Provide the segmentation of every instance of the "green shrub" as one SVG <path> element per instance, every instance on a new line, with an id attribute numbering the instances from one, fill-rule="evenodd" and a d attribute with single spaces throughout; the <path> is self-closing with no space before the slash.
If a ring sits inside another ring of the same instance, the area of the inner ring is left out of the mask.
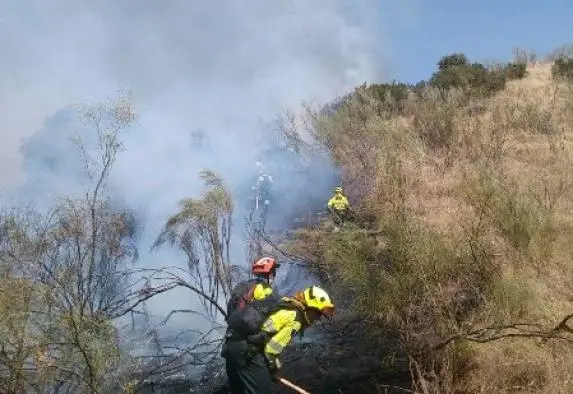
<path id="1" fill-rule="evenodd" d="M 418 93 L 419 98 L 412 112 L 412 129 L 419 135 L 426 146 L 434 151 L 451 148 L 455 141 L 457 135 L 457 131 L 455 119 L 459 108 L 464 103 L 463 94 L 455 91 L 447 91 L 447 93 L 440 96 L 436 89 L 429 88 Z"/>
<path id="2" fill-rule="evenodd" d="M 490 300 L 493 306 L 491 309 L 492 313 L 491 318 L 493 318 L 495 323 L 500 325 L 511 324 L 516 321 L 524 320 L 528 317 L 532 307 L 532 302 L 534 295 L 530 284 L 515 275 L 514 277 L 502 277 L 494 280 L 491 286 Z"/>
<path id="3" fill-rule="evenodd" d="M 474 64 L 472 67 L 474 71 L 470 86 L 471 92 L 473 95 L 487 97 L 505 88 L 506 78 L 505 74 L 501 72 L 497 72 L 487 71 L 483 65 L 479 64 Z"/>
<path id="4" fill-rule="evenodd" d="M 466 201 L 485 217 L 489 219 L 491 223 L 504 238 L 517 250 L 523 252 L 527 251 L 533 239 L 541 234 L 550 215 L 548 211 L 536 203 L 532 195 L 522 193 L 514 184 L 503 181 L 498 174 L 491 170 L 479 170 L 467 178 L 464 188 Z"/>
<path id="5" fill-rule="evenodd" d="M 444 56 L 439 60 L 437 64 L 440 71 L 445 70 L 452 67 L 468 66 L 468 60 L 466 56 L 462 53 L 454 53 L 449 55 Z"/>
<path id="6" fill-rule="evenodd" d="M 472 96 L 482 96 L 486 97 L 500 90 L 504 89 L 506 80 L 506 73 L 493 70 L 488 70 L 482 63 L 468 63 L 467 58 L 462 54 L 454 54 L 442 57 L 438 63 L 439 70 L 433 74 L 429 81 L 430 85 L 443 90 L 454 88 L 462 89 Z"/>
<path id="7" fill-rule="evenodd" d="M 559 58 L 555 60 L 555 61 L 552 67 L 552 76 L 557 79 L 562 79 L 573 80 L 573 58 Z"/>
<path id="8" fill-rule="evenodd" d="M 405 103 L 409 96 L 410 89 L 407 84 L 392 82 L 394 83 L 370 84 L 371 85 L 364 84 L 356 88 L 352 94 L 351 97 L 357 98 L 362 105 L 366 105 L 368 100 L 374 100 L 369 104 L 373 104 L 379 115 L 390 116 L 402 113 Z"/>
<path id="9" fill-rule="evenodd" d="M 451 319 L 461 319 L 480 305 L 480 293 L 487 288 L 486 283 L 490 280 L 491 266 L 490 261 L 473 259 L 468 247 L 457 241 L 447 238 L 429 229 L 416 219 L 395 213 L 385 217 L 381 230 L 382 235 L 374 237 L 356 228 L 348 228 L 338 233 L 322 234 L 320 242 L 311 243 L 321 251 L 314 257 L 336 283 L 351 291 L 354 310 L 373 320 L 384 321 L 387 325 L 400 328 L 411 337 L 406 345 L 418 348 L 447 335 L 456 323 Z M 304 238 L 297 236 L 290 245 L 290 251 L 300 253 L 309 249 L 306 245 L 310 239 L 307 230 Z"/>
<path id="10" fill-rule="evenodd" d="M 521 79 L 525 77 L 526 73 L 526 64 L 524 63 L 508 63 L 504 68 L 504 73 L 506 78 L 511 80 L 516 79 Z"/>

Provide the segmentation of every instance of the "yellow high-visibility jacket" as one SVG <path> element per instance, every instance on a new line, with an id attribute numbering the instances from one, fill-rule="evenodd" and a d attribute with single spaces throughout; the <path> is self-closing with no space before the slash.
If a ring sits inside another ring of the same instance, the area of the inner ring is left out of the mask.
<path id="1" fill-rule="evenodd" d="M 349 207 L 349 202 L 347 198 L 347 197 L 340 193 L 336 193 L 328 202 L 328 207 L 332 207 L 337 210 L 341 210 L 348 209 Z"/>
<path id="2" fill-rule="evenodd" d="M 271 337 L 266 344 L 264 351 L 267 358 L 271 360 L 276 359 L 291 341 L 293 337 L 301 331 L 303 327 L 309 324 L 304 308 L 298 300 L 290 297 L 283 297 L 282 300 L 291 303 L 297 309 L 282 308 L 270 315 L 263 325 L 262 331 Z"/>

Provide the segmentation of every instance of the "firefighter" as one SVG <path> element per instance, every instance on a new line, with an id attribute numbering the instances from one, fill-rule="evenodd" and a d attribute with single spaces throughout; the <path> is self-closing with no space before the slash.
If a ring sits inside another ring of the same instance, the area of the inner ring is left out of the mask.
<path id="1" fill-rule="evenodd" d="M 228 326 L 221 354 L 226 360 L 226 371 L 233 393 L 243 393 L 239 388 L 243 386 L 241 376 L 236 373 L 236 369 L 228 356 L 247 349 L 247 341 L 236 340 L 244 335 L 234 332 L 231 327 L 236 323 L 236 320 L 242 318 L 240 311 L 245 309 L 255 301 L 263 302 L 262 306 L 266 308 L 276 305 L 280 301 L 280 297 L 273 291 L 272 284 L 276 275 L 276 270 L 281 266 L 273 257 L 263 257 L 253 262 L 251 269 L 254 278 L 237 284 L 232 290 L 231 294 L 227 307 L 227 314 L 226 321 Z"/>
<path id="2" fill-rule="evenodd" d="M 269 296 L 273 295 L 273 291 L 272 284 L 276 275 L 276 270 L 281 266 L 273 257 L 263 257 L 253 262 L 251 269 L 254 278 L 237 284 L 232 290 L 227 307 L 227 317 L 229 317 L 233 311 L 239 307 L 242 307 L 252 299 L 261 300 Z M 274 295 L 277 299 L 280 297 Z"/>
<path id="3" fill-rule="evenodd" d="M 268 175 L 264 170 L 264 166 L 261 162 L 257 162 L 256 165 L 258 174 L 255 182 L 251 189 L 257 194 L 258 194 L 261 200 L 260 202 L 265 210 L 267 209 L 271 199 L 271 188 L 274 182 L 272 176 Z"/>
<path id="4" fill-rule="evenodd" d="M 312 324 L 323 316 L 330 317 L 334 315 L 334 304 L 326 291 L 317 286 L 313 286 L 295 294 L 294 297 L 284 297 L 263 322 L 259 331 L 251 335 L 244 341 L 246 345 L 233 347 L 229 346 L 227 362 L 230 375 L 236 378 L 231 384 L 233 393 L 254 394 L 274 393 L 277 374 L 282 366 L 279 357 L 284 349 L 291 341 L 295 335 L 300 334 Z"/>
<path id="5" fill-rule="evenodd" d="M 332 215 L 333 219 L 336 224 L 341 226 L 347 218 L 350 207 L 349 202 L 346 196 L 344 195 L 342 187 L 339 186 L 334 189 L 334 195 L 330 199 L 327 204 L 328 209 Z"/>
<path id="6" fill-rule="evenodd" d="M 274 184 L 273 178 L 264 171 L 264 165 L 260 162 L 256 163 L 258 174 L 252 189 L 254 193 L 255 205 L 251 213 L 251 219 L 256 210 L 255 222 L 254 223 L 259 230 L 261 230 L 265 227 L 268 210 L 273 197 L 272 192 L 273 182 Z"/>

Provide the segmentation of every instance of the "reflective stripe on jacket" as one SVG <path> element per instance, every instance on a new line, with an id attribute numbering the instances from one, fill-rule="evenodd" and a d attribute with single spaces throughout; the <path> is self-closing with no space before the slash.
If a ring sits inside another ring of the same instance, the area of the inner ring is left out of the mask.
<path id="1" fill-rule="evenodd" d="M 299 308 L 296 308 L 297 301 L 289 298 L 283 298 L 283 301 L 288 300 L 293 304 L 290 308 L 282 308 L 270 315 L 263 325 L 262 330 L 270 338 L 267 342 L 264 350 L 266 357 L 272 360 L 277 358 L 288 344 L 290 343 L 294 336 L 302 330 L 304 323 L 308 324 L 308 322 L 303 322 L 305 315 Z"/>

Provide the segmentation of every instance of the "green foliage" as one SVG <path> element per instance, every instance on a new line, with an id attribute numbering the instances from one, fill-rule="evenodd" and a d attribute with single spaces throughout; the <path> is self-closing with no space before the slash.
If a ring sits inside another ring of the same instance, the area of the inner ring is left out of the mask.
<path id="1" fill-rule="evenodd" d="M 445 338 L 495 325 L 542 319 L 553 313 L 537 306 L 539 291 L 547 295 L 545 286 L 536 287 L 531 277 L 535 269 L 553 270 L 555 263 L 566 259 L 559 252 L 564 239 L 562 217 L 555 211 L 556 201 L 568 188 L 564 175 L 556 185 L 536 185 L 534 178 L 549 178 L 540 174 L 522 174 L 525 168 L 535 171 L 539 163 L 551 174 L 553 158 L 531 156 L 544 154 L 537 142 L 543 139 L 529 134 L 555 135 L 565 116 L 559 107 L 563 103 L 555 99 L 546 107 L 537 100 L 519 100 L 504 94 L 489 101 L 488 96 L 503 89 L 507 80 L 522 79 L 528 74 L 526 65 L 534 60 L 533 53 L 522 51 L 513 62 L 486 67 L 479 63 L 472 63 L 462 54 L 453 54 L 440 59 L 436 73 L 428 80 L 411 87 L 400 84 L 363 85 L 332 114 L 313 124 L 314 130 L 340 166 L 344 177 L 358 196 L 356 213 L 373 216 L 378 231 L 359 229 L 350 224 L 335 234 L 311 228 L 297 234 L 291 245 L 291 252 L 315 261 L 335 289 L 343 293 L 337 297 L 352 300 L 355 309 L 378 330 L 399 329 L 402 349 L 410 351 L 431 348 Z M 484 353 L 454 341 L 445 349 L 423 353 L 411 352 L 412 359 L 421 365 L 420 382 L 429 383 L 421 392 L 454 392 L 451 387 L 480 386 L 479 376 L 467 371 L 482 367 Z M 531 87 L 527 84 L 515 84 L 518 92 Z M 507 155 L 508 150 L 520 157 L 515 161 Z M 531 94 L 547 94 L 534 86 Z M 557 63 L 563 67 L 565 59 Z"/>
<path id="2" fill-rule="evenodd" d="M 568 58 L 557 58 L 554 63 L 552 67 L 552 76 L 557 79 L 563 79 L 573 81 L 573 57 Z"/>
<path id="3" fill-rule="evenodd" d="M 442 71 L 452 67 L 468 66 L 468 60 L 466 56 L 462 53 L 454 53 L 449 55 L 444 56 L 439 60 L 437 64 L 440 71 Z"/>
<path id="4" fill-rule="evenodd" d="M 532 306 L 533 292 L 529 283 L 525 283 L 517 277 L 512 277 L 508 278 L 502 277 L 493 281 L 491 285 L 491 299 L 493 306 L 490 310 L 494 313 L 492 317 L 494 322 L 501 325 L 506 324 L 511 324 L 516 321 L 521 321 L 529 316 Z"/>
<path id="5" fill-rule="evenodd" d="M 388 83 L 366 85 L 366 83 L 355 90 L 355 94 L 373 98 L 376 100 L 378 112 L 380 113 L 395 114 L 400 113 L 404 110 L 404 105 L 409 96 L 410 89 L 407 84 L 394 82 L 390 84 Z"/>
<path id="6" fill-rule="evenodd" d="M 519 79 L 523 79 L 526 75 L 526 69 L 527 65 L 524 63 L 508 63 L 504 68 L 504 73 L 506 78 L 510 80 Z"/>
<path id="7" fill-rule="evenodd" d="M 62 348 L 64 356 L 61 361 L 65 361 L 69 365 L 74 365 L 82 375 L 87 377 L 91 385 L 98 386 L 103 383 L 106 374 L 116 368 L 119 360 L 119 351 L 117 331 L 112 322 L 100 315 L 87 315 L 74 312 L 59 317 L 54 332 L 59 332 L 69 345 Z M 50 338 L 51 342 L 58 338 Z"/>
<path id="8" fill-rule="evenodd" d="M 189 198 L 181 199 L 180 204 L 181 210 L 175 215 L 168 219 L 167 224 L 167 228 L 173 228 L 180 225 L 185 225 L 190 223 L 194 223 L 199 226 L 213 226 L 216 228 L 223 219 L 233 211 L 233 205 L 232 198 L 221 178 L 213 172 L 208 170 L 203 170 L 200 175 L 208 189 L 200 199 Z"/>
<path id="9" fill-rule="evenodd" d="M 417 135 L 422 139 L 425 145 L 434 151 L 451 148 L 455 142 L 456 137 L 458 132 L 456 124 L 456 117 L 460 107 L 464 102 L 464 96 L 458 91 L 451 90 L 438 95 L 435 89 L 429 88 L 419 92 L 415 109 L 412 113 L 412 126 Z"/>
<path id="10" fill-rule="evenodd" d="M 532 195 L 523 193 L 514 184 L 503 182 L 495 171 L 488 169 L 482 169 L 469 176 L 467 182 L 464 186 L 466 201 L 491 222 L 505 239 L 517 250 L 521 252 L 527 251 L 533 239 L 544 232 L 550 230 L 547 226 L 552 213 L 538 204 Z"/>
<path id="11" fill-rule="evenodd" d="M 363 233 L 352 231 L 346 231 L 342 232 L 329 234 L 325 240 L 327 246 L 322 250 L 325 261 L 337 262 L 339 268 L 336 273 L 342 283 L 349 287 L 354 289 L 355 301 L 355 306 L 361 311 L 374 310 L 379 306 L 377 304 L 380 299 L 374 292 L 378 293 L 382 289 L 380 285 L 380 279 L 377 270 L 371 268 L 376 265 L 377 253 L 375 242 Z"/>
<path id="12" fill-rule="evenodd" d="M 470 64 L 464 54 L 453 54 L 443 57 L 438 63 L 439 71 L 435 72 L 429 80 L 429 84 L 434 87 L 445 90 L 453 88 L 462 89 L 471 95 L 484 96 L 488 96 L 496 92 L 501 90 L 505 87 L 506 77 L 503 72 L 493 71 L 487 70 L 483 64 L 477 63 Z"/>
<path id="13" fill-rule="evenodd" d="M 486 284 L 492 273 L 490 264 L 472 259 L 470 251 L 456 240 L 445 239 L 408 215 L 401 215 L 397 210 L 395 215 L 386 216 L 382 224 L 382 236 L 374 237 L 356 228 L 348 227 L 338 233 L 324 234 L 321 241 L 315 243 L 321 252 L 319 259 L 345 288 L 351 289 L 356 310 L 371 318 L 400 329 L 415 337 L 407 345 L 415 347 L 432 338 L 436 339 L 448 333 L 452 326 L 452 320 L 464 316 L 479 305 L 479 293 L 487 288 Z M 291 246 L 297 249 L 296 239 Z M 460 277 L 466 278 L 463 282 L 458 281 Z"/>
<path id="14" fill-rule="evenodd" d="M 181 200 L 179 204 L 179 211 L 167 219 L 163 229 L 153 244 L 154 249 L 166 243 L 176 246 L 187 255 L 189 268 L 192 268 L 203 293 L 213 295 L 217 299 L 221 290 L 225 297 L 231 292 L 230 257 L 231 221 L 233 210 L 232 196 L 220 176 L 209 170 L 204 170 L 199 174 L 207 188 L 199 198 L 186 198 Z M 204 269 L 208 276 L 209 280 L 204 280 L 199 272 Z M 208 307 L 210 314 L 216 313 L 215 306 L 211 303 Z"/>

